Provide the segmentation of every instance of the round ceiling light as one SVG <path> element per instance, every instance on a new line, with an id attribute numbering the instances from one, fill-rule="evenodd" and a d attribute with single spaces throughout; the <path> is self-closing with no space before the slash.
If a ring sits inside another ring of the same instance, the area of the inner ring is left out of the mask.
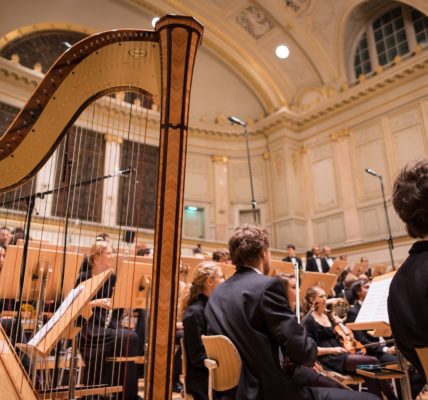
<path id="1" fill-rule="evenodd" d="M 285 45 L 279 45 L 276 49 L 276 51 L 275 51 L 278 58 L 283 59 L 289 58 L 288 57 L 290 52 L 288 47 Z"/>

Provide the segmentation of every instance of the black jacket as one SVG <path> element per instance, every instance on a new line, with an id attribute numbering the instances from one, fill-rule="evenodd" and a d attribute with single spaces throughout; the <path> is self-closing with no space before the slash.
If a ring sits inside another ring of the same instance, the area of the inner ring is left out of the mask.
<path id="1" fill-rule="evenodd" d="M 207 333 L 206 323 L 204 315 L 204 310 L 208 299 L 204 294 L 199 294 L 197 300 L 191 304 L 187 310 L 183 314 L 184 338 L 187 357 L 187 365 L 186 388 L 188 393 L 192 394 L 195 400 L 204 400 L 208 399 L 208 371 L 203 362 L 207 357 L 206 352 L 201 337 Z"/>
<path id="2" fill-rule="evenodd" d="M 305 329 L 299 325 L 287 302 L 283 287 L 279 280 L 259 274 L 251 268 L 240 267 L 234 275 L 216 288 L 210 297 L 205 312 L 209 334 L 221 334 L 230 338 L 237 348 L 241 356 L 243 364 L 237 395 L 237 399 L 257 400 L 276 400 L 284 398 L 296 400 L 312 398 L 308 389 L 299 387 L 280 367 L 278 354 L 280 346 L 283 354 L 295 363 L 310 366 L 316 361 L 317 349 L 315 342 L 307 336 Z"/>
<path id="3" fill-rule="evenodd" d="M 408 257 L 396 273 L 391 283 L 389 292 L 388 303 L 388 313 L 393 335 L 396 345 L 409 362 L 419 371 L 422 372 L 423 368 L 415 350 L 415 348 L 428 346 L 428 241 L 420 241 L 413 244 Z"/>
<path id="4" fill-rule="evenodd" d="M 306 265 L 306 271 L 313 272 L 319 272 L 315 257 L 312 257 L 308 259 Z M 325 259 L 320 257 L 322 270 L 323 273 L 327 273 L 328 272 L 330 268 L 326 260 Z"/>
<path id="5" fill-rule="evenodd" d="M 299 268 L 300 270 L 302 267 L 302 262 L 301 258 L 297 257 L 294 257 Z M 282 261 L 287 262 L 292 262 L 292 257 L 288 256 L 284 258 L 283 257 Z"/>

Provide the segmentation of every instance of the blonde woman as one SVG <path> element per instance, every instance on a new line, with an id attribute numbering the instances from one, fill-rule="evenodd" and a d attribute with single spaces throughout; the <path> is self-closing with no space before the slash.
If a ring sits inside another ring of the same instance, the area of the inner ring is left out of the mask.
<path id="1" fill-rule="evenodd" d="M 138 400 L 138 377 L 136 364 L 131 362 L 120 365 L 105 361 L 107 357 L 118 356 L 126 356 L 130 357 L 138 355 L 138 336 L 134 331 L 120 326 L 119 317 L 112 317 L 110 312 L 111 308 L 111 299 L 116 279 L 115 274 L 110 277 L 97 293 L 91 303 L 93 314 L 90 319 L 83 324 L 80 336 L 80 351 L 85 361 L 87 368 L 86 376 L 89 384 L 123 385 L 123 399 L 130 400 Z M 113 267 L 114 253 L 110 244 L 103 240 L 98 240 L 91 248 L 87 266 L 78 277 L 77 284 L 97 275 Z"/>
<path id="2" fill-rule="evenodd" d="M 187 392 L 193 395 L 194 400 L 208 400 L 208 373 L 203 361 L 207 356 L 201 338 L 202 335 L 206 335 L 207 330 L 204 312 L 208 299 L 215 288 L 224 280 L 221 268 L 214 262 L 202 262 L 195 271 L 193 275 L 193 281 L 187 295 L 183 300 L 183 316 L 184 338 L 187 355 L 187 373 L 186 382 Z"/>

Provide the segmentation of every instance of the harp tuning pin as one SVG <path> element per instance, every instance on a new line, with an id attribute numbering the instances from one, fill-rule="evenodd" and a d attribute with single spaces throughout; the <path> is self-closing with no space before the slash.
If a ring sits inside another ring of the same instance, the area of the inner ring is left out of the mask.
<path id="1" fill-rule="evenodd" d="M 51 82 L 52 86 L 55 86 L 55 82 L 54 79 L 51 79 Z"/>
<path id="2" fill-rule="evenodd" d="M 24 120 L 23 123 L 24 126 L 27 126 L 28 124 L 28 122 Z"/>
<path id="3" fill-rule="evenodd" d="M 59 75 L 62 75 L 63 72 L 62 69 L 59 69 L 58 71 Z"/>

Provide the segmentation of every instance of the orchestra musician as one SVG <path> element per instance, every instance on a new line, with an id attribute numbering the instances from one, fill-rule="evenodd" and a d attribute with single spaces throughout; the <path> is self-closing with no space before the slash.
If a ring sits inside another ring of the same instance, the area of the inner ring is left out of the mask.
<path id="1" fill-rule="evenodd" d="M 297 266 L 300 271 L 303 267 L 301 258 L 299 258 L 296 254 L 295 245 L 293 244 L 288 244 L 287 247 L 287 255 L 286 257 L 282 259 L 282 261 L 287 262 L 291 262 L 294 264 L 293 265 Z"/>
<path id="2" fill-rule="evenodd" d="M 313 287 L 308 290 L 304 299 L 306 308 L 312 310 L 305 318 L 304 324 L 310 337 L 314 339 L 318 347 L 318 359 L 325 368 L 344 374 L 355 372 L 358 365 L 365 364 L 378 364 L 379 360 L 375 356 L 370 356 L 365 354 L 357 354 L 358 349 L 363 353 L 365 351 L 361 349 L 361 343 L 355 343 L 351 338 L 351 343 L 346 343 L 347 350 L 341 346 L 337 337 L 337 332 L 343 336 L 346 336 L 347 332 L 344 333 L 335 328 L 339 321 L 327 315 L 326 308 L 327 299 L 325 291 L 320 287 Z M 365 378 L 367 386 L 369 392 L 375 394 L 382 399 L 382 391 L 389 400 L 397 400 L 389 381 L 383 380 L 377 380 L 369 378 Z M 352 346 L 357 346 L 357 349 L 351 349 Z"/>
<path id="3" fill-rule="evenodd" d="M 207 357 L 201 336 L 207 334 L 206 322 L 204 314 L 205 307 L 212 292 L 218 285 L 224 281 L 222 271 L 219 265 L 214 262 L 202 262 L 193 273 L 193 280 L 187 294 L 184 298 L 182 303 L 184 336 L 184 340 L 187 356 L 187 365 L 186 388 L 187 393 L 191 394 L 195 400 L 208 400 L 208 371 L 203 362 Z"/>
<path id="4" fill-rule="evenodd" d="M 267 230 L 261 226 L 244 224 L 236 228 L 229 241 L 229 250 L 233 264 L 237 266 L 237 272 L 214 290 L 209 299 L 205 311 L 208 333 L 225 335 L 230 338 L 239 352 L 242 360 L 242 369 L 236 397 L 250 400 L 263 399 L 268 400 L 291 399 L 295 400 L 306 399 L 375 399 L 371 394 L 347 391 L 343 389 L 303 387 L 292 380 L 297 365 L 313 366 L 316 359 L 317 349 L 315 342 L 308 336 L 304 328 L 299 324 L 287 301 L 282 283 L 276 278 L 263 275 L 263 271 L 268 269 L 270 261 L 269 236 Z M 280 347 L 285 358 L 282 369 L 279 360 Z"/>
<path id="5" fill-rule="evenodd" d="M 392 202 L 396 211 L 401 219 L 406 225 L 407 232 L 412 238 L 423 239 L 414 243 L 409 252 L 409 256 L 395 274 L 390 286 L 388 300 L 388 309 L 389 319 L 396 346 L 405 357 L 418 371 L 423 372 L 423 367 L 415 349 L 428 346 L 428 337 L 427 333 L 428 317 L 427 287 L 428 281 L 428 159 L 407 165 L 400 173 L 395 182 L 392 197 Z"/>
<path id="6" fill-rule="evenodd" d="M 341 388 L 345 385 L 339 383 L 335 380 L 333 380 L 319 364 L 317 364 L 312 368 L 301 365 L 294 371 L 293 380 L 302 386 L 319 387 L 332 387 Z M 294 274 L 289 275 L 280 272 L 275 275 L 283 285 L 286 296 L 291 309 L 295 312 L 296 298 L 296 279 Z"/>
<path id="7" fill-rule="evenodd" d="M 125 362 L 119 366 L 111 362 L 106 362 L 106 357 L 121 356 L 131 357 L 138 355 L 139 339 L 137 333 L 130 329 L 120 327 L 120 319 L 118 314 L 114 318 L 111 312 L 111 299 L 116 279 L 116 275 L 111 275 L 95 296 L 90 304 L 93 309 L 93 314 L 88 321 L 84 322 L 81 330 L 79 343 L 80 351 L 87 367 L 87 375 L 90 384 L 123 385 L 123 399 L 130 400 L 138 400 L 138 373 L 136 364 L 132 362 Z M 88 268 L 83 270 L 77 280 L 76 286 L 80 283 L 112 267 L 112 263 L 114 255 L 113 250 L 109 242 L 97 240 L 91 248 L 88 260 Z"/>

